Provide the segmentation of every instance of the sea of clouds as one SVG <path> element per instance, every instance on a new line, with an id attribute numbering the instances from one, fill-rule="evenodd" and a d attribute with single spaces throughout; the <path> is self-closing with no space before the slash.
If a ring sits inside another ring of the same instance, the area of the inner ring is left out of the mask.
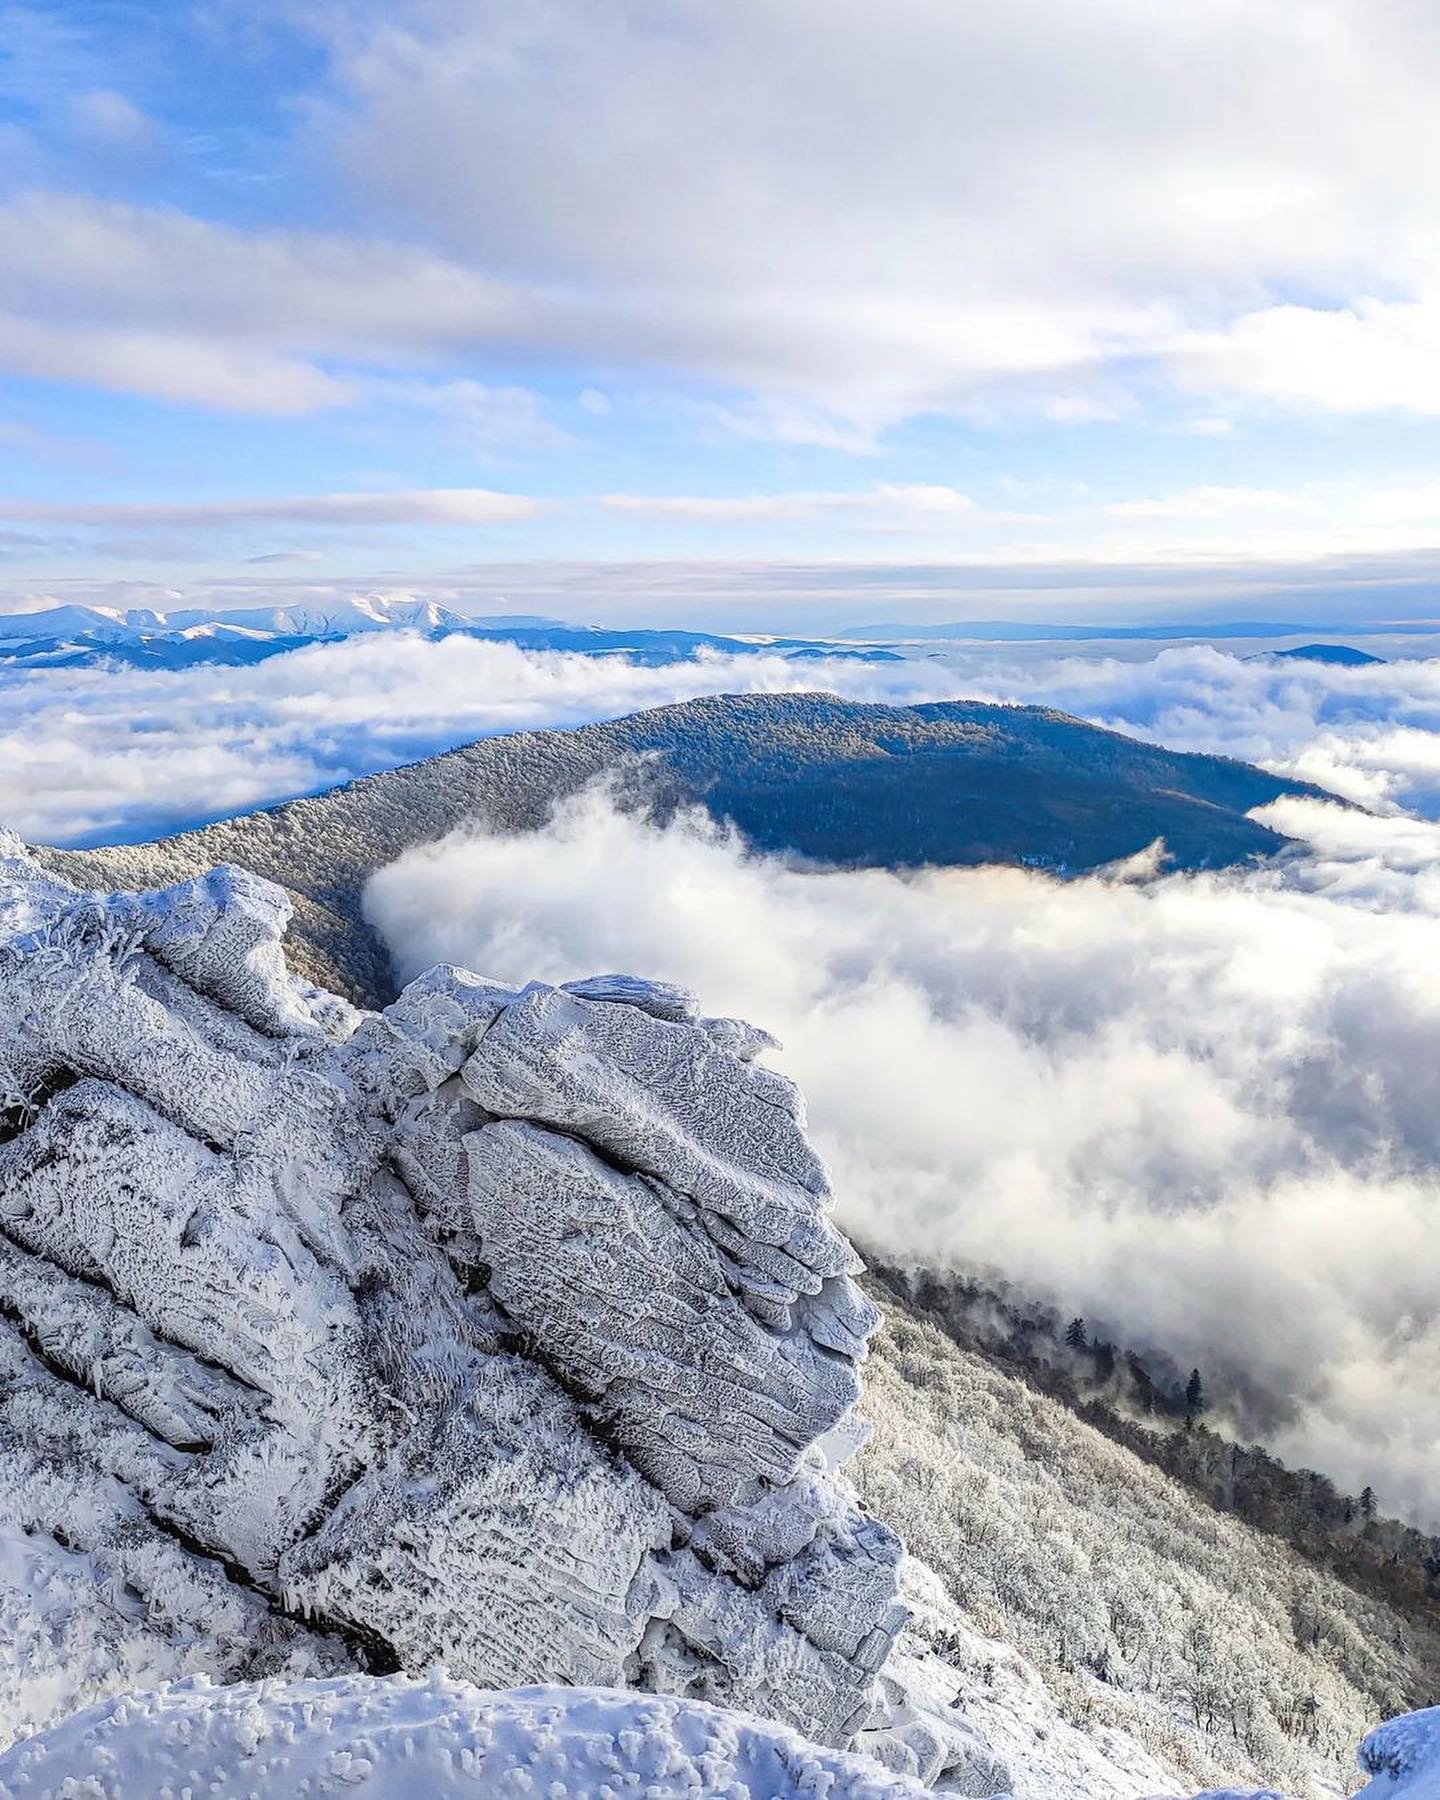
<path id="1" fill-rule="evenodd" d="M 963 697 L 1043 703 L 1175 747 L 1236 755 L 1315 782 L 1368 806 L 1440 815 L 1440 659 L 1397 661 L 1355 670 L 1232 655 L 1210 646 L 1177 647 L 1146 657 L 1067 653 L 1046 647 L 979 646 L 882 664 L 843 659 L 792 662 L 774 654 L 709 656 L 695 663 L 649 668 L 610 658 L 542 652 L 460 638 L 436 642 L 397 632 L 314 646 L 246 668 L 197 667 L 183 671 L 55 670 L 0 674 L 0 822 L 30 839 L 75 845 L 142 839 L 324 788 L 497 732 L 581 724 L 707 693 L 824 690 L 855 699 L 901 704 Z"/>
<path id="2" fill-rule="evenodd" d="M 718 691 L 777 692 L 821 687 L 866 699 L 930 700 L 961 692 L 957 674 L 930 664 L 792 663 L 773 655 L 722 657 L 654 669 L 617 659 L 538 651 L 457 637 L 439 641 L 388 631 L 306 648 L 246 668 L 196 667 L 183 671 L 61 670 L 0 674 L 0 822 L 30 840 L 74 845 L 135 841 L 328 787 L 498 732 L 577 725 Z"/>
<path id="3" fill-rule="evenodd" d="M 0 818 L 33 838 L 104 842 L 215 816 L 425 755 L 489 731 L 577 723 L 710 691 L 820 688 L 893 703 L 968 695 L 1041 701 L 1179 748 L 1224 750 L 1321 783 L 1372 810 L 1282 800 L 1264 815 L 1305 849 L 1266 869 L 1141 881 L 1115 876 L 1063 883 L 1015 870 L 819 873 L 757 856 L 700 817 L 657 829 L 592 792 L 531 838 L 461 837 L 377 874 L 367 900 L 404 973 L 446 957 L 516 981 L 617 968 L 689 982 L 711 1009 L 747 1014 L 779 1032 L 835 1175 L 843 1222 L 877 1250 L 937 1262 L 981 1263 L 1132 1340 L 1236 1381 L 1237 1424 L 1354 1490 L 1370 1482 L 1389 1508 L 1440 1521 L 1440 741 L 1440 661 L 1398 661 L 1354 671 L 1180 646 L 1149 657 L 983 647 L 895 664 L 787 663 L 772 654 L 656 669 L 480 643 L 384 636 L 313 648 L 244 670 L 44 672 L 4 681 Z"/>
<path id="4" fill-rule="evenodd" d="M 1372 1483 L 1388 1507 L 1440 1524 L 1440 1104 L 1440 826 L 1291 800 L 1267 810 L 1272 824 L 1309 841 L 1310 853 L 1282 872 L 1063 883 L 1017 870 L 819 873 L 753 854 L 701 816 L 655 828 L 594 792 L 562 808 L 547 832 L 510 839 L 468 834 L 408 855 L 372 878 L 366 905 L 406 977 L 444 959 L 508 980 L 563 979 L 614 968 L 690 983 L 710 1009 L 756 1018 L 783 1037 L 782 1065 L 807 1091 L 813 1131 L 835 1174 L 841 1222 L 874 1250 L 917 1262 L 991 1266 L 1029 1291 L 1207 1371 L 1247 1397 L 1231 1423 L 1263 1434 L 1285 1460 L 1323 1468 L 1351 1491 Z"/>

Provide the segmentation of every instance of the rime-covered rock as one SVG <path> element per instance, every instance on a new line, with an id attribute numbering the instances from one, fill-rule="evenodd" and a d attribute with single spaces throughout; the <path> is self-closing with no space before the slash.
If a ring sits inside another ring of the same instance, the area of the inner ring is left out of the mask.
<path id="1" fill-rule="evenodd" d="M 354 1665 L 420 1670 L 437 1661 L 478 1684 L 628 1685 L 753 1708 L 835 1746 L 874 1722 L 874 1679 L 906 1614 L 896 1600 L 897 1539 L 859 1510 L 837 1467 L 864 1436 L 853 1412 L 873 1310 L 849 1280 L 857 1260 L 827 1217 L 828 1188 L 793 1087 L 752 1060 L 766 1039 L 736 1022 L 703 1019 L 685 991 L 617 976 L 516 991 L 455 969 L 431 970 L 382 1014 L 364 1013 L 289 977 L 279 948 L 287 907 L 281 891 L 235 868 L 146 894 L 82 895 L 40 875 L 12 843 L 0 850 L 0 1621 L 44 1649 L 85 1611 L 85 1582 L 65 1570 L 78 1557 L 91 1584 L 90 1641 L 111 1648 L 34 1700 L 33 1717 L 121 1684 L 145 1630 L 165 1638 L 167 1671 L 316 1674 Z M 55 1613 L 23 1600 L 16 1559 L 41 1558 Z"/>

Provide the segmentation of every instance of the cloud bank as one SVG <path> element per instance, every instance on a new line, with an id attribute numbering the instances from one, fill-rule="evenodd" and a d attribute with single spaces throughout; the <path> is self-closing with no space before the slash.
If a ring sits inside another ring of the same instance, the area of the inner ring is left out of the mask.
<path id="1" fill-rule="evenodd" d="M 1356 670 L 1235 656 L 1201 645 L 1133 659 L 1061 653 L 1046 647 L 983 646 L 886 665 L 837 660 L 789 662 L 776 655 L 720 656 L 663 668 L 458 639 L 438 643 L 394 633 L 313 647 L 242 669 L 196 668 L 176 673 L 54 670 L 0 676 L 0 820 L 36 841 L 91 843 L 145 837 L 323 788 L 500 731 L 578 725 L 708 693 L 826 690 L 852 699 L 902 704 L 962 697 L 1040 703 L 1176 748 L 1234 755 L 1316 783 L 1371 808 L 1440 817 L 1440 659 L 1395 662 Z"/>
<path id="2" fill-rule="evenodd" d="M 1440 827 L 1291 802 L 1276 823 L 1311 836 L 1311 853 L 1285 874 L 1170 879 L 1145 887 L 1095 879 L 1063 884 L 1012 870 L 813 873 L 755 856 L 701 818 L 657 830 L 593 793 L 563 809 L 546 832 L 510 839 L 463 835 L 407 856 L 372 879 L 366 904 L 406 976 L 449 959 L 506 979 L 558 979 L 614 967 L 691 983 L 711 1008 L 761 1019 L 785 1039 L 783 1065 L 807 1090 L 816 1135 L 835 1172 L 842 1222 L 876 1249 L 922 1261 L 982 1263 L 1183 1362 L 1239 1376 L 1268 1398 L 1263 1423 L 1282 1457 L 1321 1467 L 1354 1492 L 1371 1482 L 1389 1507 L 1440 1520 L 1440 1107 Z"/>
<path id="3" fill-rule="evenodd" d="M 1006 403 L 1058 421 L 1122 413 L 1148 375 L 1183 395 L 1344 411 L 1440 409 L 1440 287 L 1434 180 L 1440 39 L 1425 9 L 1401 0 L 1324 0 L 1315 8 L 1200 0 L 1182 9 L 1032 0 L 1001 10 L 910 0 L 882 9 L 736 0 L 721 8 L 574 0 L 519 10 L 485 0 L 338 0 L 323 7 L 282 7 L 228 44 L 233 61 L 275 27 L 312 32 L 305 88 L 279 108 L 265 167 L 282 170 L 299 201 L 244 229 L 196 181 L 191 212 L 70 192 L 13 194 L 0 203 L 0 359 L 21 375 L 85 380 L 169 400 L 280 417 L 350 404 L 360 370 L 537 350 L 575 367 L 664 381 L 678 371 L 746 430 L 790 442 L 856 444 L 905 415 Z M 99 57 L 79 95 L 65 92 L 62 132 L 134 147 L 148 126 L 126 95 L 94 83 Z M 56 99 L 21 68 L 18 92 L 42 120 Z M 208 15 L 202 36 L 224 55 L 228 8 Z"/>
<path id="4" fill-rule="evenodd" d="M 716 657 L 672 667 L 642 668 L 617 660 L 524 650 L 459 638 L 435 642 L 398 632 L 303 649 L 241 670 L 199 667 L 179 673 L 59 670 L 0 675 L 0 821 L 32 840 L 75 844 L 139 839 L 324 788 L 501 731 L 582 724 L 712 692 L 831 689 L 859 699 L 922 700 L 957 693 L 956 676 L 931 664 L 791 663 L 778 656 Z"/>
<path id="5" fill-rule="evenodd" d="M 955 654 L 950 665 L 973 697 L 1053 705 L 1106 726 L 1178 749 L 1234 756 L 1322 786 L 1371 809 L 1393 810 L 1398 806 L 1440 817 L 1440 658 L 1402 660 L 1355 668 L 1229 653 L 1202 645 L 1170 649 L 1143 659 L 1015 656 L 993 651 Z"/>

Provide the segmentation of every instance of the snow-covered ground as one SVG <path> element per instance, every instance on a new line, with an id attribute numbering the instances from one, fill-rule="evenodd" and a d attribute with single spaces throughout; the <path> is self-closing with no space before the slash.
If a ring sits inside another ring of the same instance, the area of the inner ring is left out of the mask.
<path id="1" fill-rule="evenodd" d="M 199 1800 L 255 1800 L 256 1795 L 343 1795 L 355 1800 L 624 1800 L 924 1800 L 925 1787 L 864 1757 L 820 1749 L 780 1726 L 692 1701 L 598 1689 L 542 1687 L 490 1693 L 435 1675 L 215 1686 L 204 1677 L 99 1703 L 0 1755 L 0 1789 L 8 1800 Z M 1395 1720 L 1366 1739 L 1359 1758 L 1370 1779 L 1356 1800 L 1433 1800 L 1440 1787 L 1440 1708 Z M 1195 1800 L 1286 1800 L 1277 1790 L 1209 1789 Z"/>
<path id="2" fill-rule="evenodd" d="M 355 1800 L 619 1800 L 624 1796 L 698 1800 L 923 1800 L 925 1788 L 862 1757 L 820 1749 L 779 1726 L 703 1704 L 596 1689 L 535 1688 L 492 1694 L 443 1678 L 352 1679 L 215 1687 L 201 1678 L 155 1692 L 99 1703 L 0 1758 L 0 1790 L 11 1800 L 146 1800 L 194 1795 L 216 1800 L 336 1795 Z"/>

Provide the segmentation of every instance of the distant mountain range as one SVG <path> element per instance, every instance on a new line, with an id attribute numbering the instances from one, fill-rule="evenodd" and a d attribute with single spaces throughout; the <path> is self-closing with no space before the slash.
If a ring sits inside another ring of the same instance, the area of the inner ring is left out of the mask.
<path id="1" fill-rule="evenodd" d="M 1205 624 L 1084 625 L 1006 620 L 966 621 L 927 625 L 899 621 L 845 628 L 817 637 L 739 635 L 666 628 L 613 629 L 531 614 L 465 615 L 432 601 L 365 595 L 324 603 L 306 602 L 234 609 L 126 609 L 68 604 L 27 613 L 0 614 L 0 669 L 127 667 L 170 671 L 200 665 L 243 666 L 313 644 L 386 630 L 410 631 L 437 639 L 460 636 L 533 650 L 617 657 L 651 667 L 694 661 L 705 655 L 776 655 L 792 661 L 827 659 L 878 662 L 905 661 L 903 646 L 934 642 L 1053 643 L 1116 640 L 1163 642 L 1203 639 L 1282 639 L 1321 629 L 1292 623 L 1242 621 Z M 1371 658 L 1352 647 L 1316 643 L 1270 654 L 1356 665 Z M 1349 635 L 1366 635 L 1390 627 L 1359 627 Z"/>
<path id="2" fill-rule="evenodd" d="M 296 901 L 291 958 L 308 976 L 371 1003 L 390 998 L 390 973 L 383 948 L 361 918 L 361 891 L 373 870 L 471 820 L 505 833 L 538 829 L 556 803 L 614 770 L 622 802 L 667 814 L 680 805 L 699 802 L 758 847 L 837 866 L 894 868 L 1001 863 L 1076 874 L 1139 852 L 1162 838 L 1177 868 L 1223 867 L 1275 852 L 1288 841 L 1245 815 L 1286 793 L 1334 797 L 1231 759 L 1175 753 L 1043 708 L 960 701 L 892 708 L 804 694 L 710 696 L 579 729 L 497 736 L 315 796 L 144 845 L 39 854 L 49 868 L 86 887 L 156 887 L 231 860 L 283 884 Z"/>
<path id="3" fill-rule="evenodd" d="M 0 614 L 0 669 L 124 667 L 171 670 L 200 665 L 247 666 L 307 645 L 385 630 L 412 631 L 437 639 L 460 636 L 535 650 L 622 657 L 631 662 L 655 666 L 692 661 L 705 654 L 778 655 L 790 660 L 899 661 L 898 653 L 879 647 L 855 647 L 804 638 L 741 637 L 673 629 L 610 630 L 534 615 L 465 616 L 432 602 L 369 596 L 322 605 L 304 603 L 224 611 L 190 609 L 167 612 L 67 605 L 24 614 Z"/>

